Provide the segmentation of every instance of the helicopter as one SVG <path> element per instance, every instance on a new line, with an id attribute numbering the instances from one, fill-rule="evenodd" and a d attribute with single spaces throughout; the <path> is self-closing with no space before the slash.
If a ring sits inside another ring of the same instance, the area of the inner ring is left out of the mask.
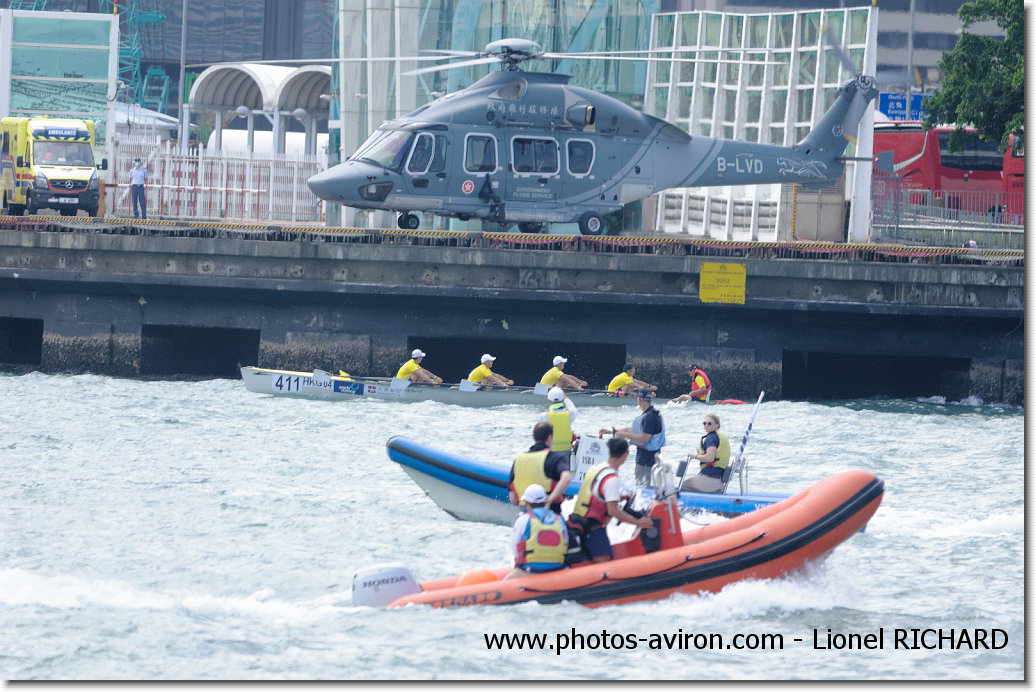
<path id="1" fill-rule="evenodd" d="M 382 123 L 347 160 L 309 178 L 308 185 L 318 198 L 358 209 L 398 211 L 397 224 L 402 229 L 415 230 L 421 225 L 417 212 L 467 220 L 476 217 L 505 229 L 516 223 L 521 232 L 540 232 L 545 224 L 576 222 L 582 235 L 600 235 L 604 229 L 603 216 L 668 187 L 798 183 L 811 190 L 828 186 L 840 177 L 847 159 L 843 155 L 877 89 L 873 78 L 858 73 L 840 86 L 836 102 L 798 145 L 788 147 L 693 135 L 670 123 L 644 113 L 612 97 L 568 83 L 571 75 L 521 70 L 523 62 L 571 56 L 545 52 L 534 41 L 514 38 L 493 41 L 481 53 L 449 54 L 470 59 L 413 71 L 417 73 L 498 61 L 502 67 L 465 88 L 443 96 L 399 118 Z"/>

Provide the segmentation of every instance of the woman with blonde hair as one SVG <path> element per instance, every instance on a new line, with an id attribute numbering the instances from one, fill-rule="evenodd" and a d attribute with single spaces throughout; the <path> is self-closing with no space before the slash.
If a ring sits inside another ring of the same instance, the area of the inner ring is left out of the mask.
<path id="1" fill-rule="evenodd" d="M 713 493 L 722 491 L 722 479 L 730 460 L 730 444 L 727 435 L 720 431 L 720 419 L 715 413 L 709 413 L 704 416 L 703 425 L 706 433 L 701 437 L 696 454 L 688 454 L 688 459 L 698 461 L 700 465 L 699 473 L 683 482 L 680 489 L 698 492 Z"/>

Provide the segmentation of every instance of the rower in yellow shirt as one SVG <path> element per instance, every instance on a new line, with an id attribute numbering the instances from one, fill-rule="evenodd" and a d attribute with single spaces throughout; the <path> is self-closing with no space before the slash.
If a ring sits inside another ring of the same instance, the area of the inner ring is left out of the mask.
<path id="1" fill-rule="evenodd" d="M 500 375 L 493 373 L 491 369 L 495 361 L 495 357 L 487 353 L 481 357 L 481 365 L 472 370 L 467 379 L 472 382 L 483 386 L 488 385 L 505 385 L 509 386 L 514 384 L 513 380 L 508 379 Z"/>
<path id="2" fill-rule="evenodd" d="M 410 360 L 403 364 L 397 372 L 396 377 L 402 379 L 408 379 L 414 382 L 442 383 L 442 379 L 419 365 L 426 355 L 421 349 L 414 349 Z"/>
<path id="3" fill-rule="evenodd" d="M 630 393 L 636 390 L 646 388 L 652 391 L 657 391 L 657 386 L 651 385 L 635 378 L 635 366 L 631 363 L 627 363 L 622 372 L 612 379 L 607 388 L 609 392 L 623 394 Z"/>
<path id="4" fill-rule="evenodd" d="M 554 357 L 553 362 L 553 367 L 544 374 L 539 382 L 549 387 L 572 388 L 582 388 L 588 386 L 586 382 L 572 375 L 563 372 L 564 366 L 567 362 L 567 359 L 559 355 Z"/>

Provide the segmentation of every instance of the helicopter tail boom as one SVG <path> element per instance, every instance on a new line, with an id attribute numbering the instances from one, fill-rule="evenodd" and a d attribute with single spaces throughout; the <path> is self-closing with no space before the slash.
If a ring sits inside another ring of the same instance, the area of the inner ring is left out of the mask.
<path id="1" fill-rule="evenodd" d="M 871 78 L 861 76 L 842 84 L 838 100 L 799 144 L 791 147 L 700 137 L 692 138 L 690 159 L 695 165 L 690 175 L 672 186 L 683 187 L 786 183 L 800 183 L 812 189 L 826 187 L 839 178 L 844 168 L 843 155 L 848 144 L 855 141 L 855 134 L 870 102 L 876 97 L 877 91 Z M 688 158 L 683 158 L 685 171 Z"/>

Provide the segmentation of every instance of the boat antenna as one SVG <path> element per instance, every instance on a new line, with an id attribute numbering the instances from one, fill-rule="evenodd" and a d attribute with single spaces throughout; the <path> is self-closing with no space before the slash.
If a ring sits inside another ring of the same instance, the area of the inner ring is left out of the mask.
<path id="1" fill-rule="evenodd" d="M 765 392 L 761 390 L 749 422 L 741 442 L 740 447 L 736 456 L 732 463 L 735 468 L 740 468 L 743 455 L 752 427 L 761 403 L 764 397 Z M 741 493 L 743 496 L 745 492 L 743 479 L 743 475 L 739 474 L 739 482 Z"/>

